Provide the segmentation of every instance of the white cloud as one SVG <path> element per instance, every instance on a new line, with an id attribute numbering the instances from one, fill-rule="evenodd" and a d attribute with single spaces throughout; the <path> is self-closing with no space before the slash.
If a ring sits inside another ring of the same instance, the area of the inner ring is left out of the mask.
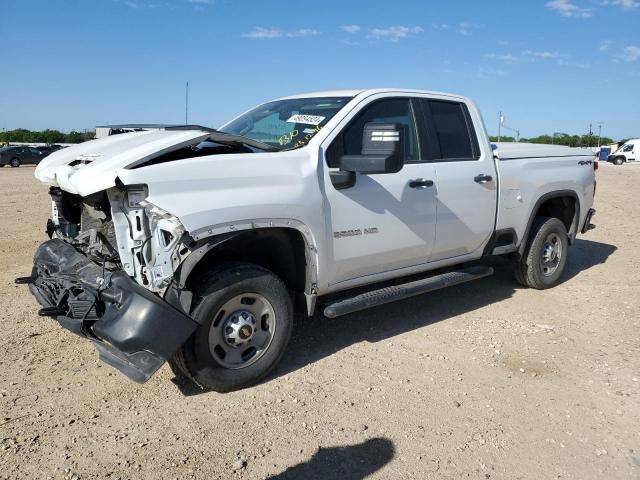
<path id="1" fill-rule="evenodd" d="M 618 6 L 626 10 L 629 10 L 640 7 L 640 1 L 636 0 L 606 0 L 601 3 L 604 6 L 612 5 L 614 6 Z"/>
<path id="2" fill-rule="evenodd" d="M 515 65 L 540 61 L 555 61 L 556 65 L 568 66 L 571 64 L 565 60 L 569 56 L 566 54 L 553 51 L 542 51 L 524 50 L 518 54 L 510 53 L 499 54 L 493 53 L 486 54 L 485 57 L 491 59 L 511 65 Z"/>
<path id="3" fill-rule="evenodd" d="M 593 8 L 588 8 L 580 7 L 573 3 L 569 0 L 551 0 L 546 3 L 547 7 L 555 11 L 562 16 L 584 18 L 589 18 L 593 16 Z"/>
<path id="4" fill-rule="evenodd" d="M 213 0 L 187 0 L 188 3 L 200 5 L 206 5 L 213 4 Z"/>
<path id="5" fill-rule="evenodd" d="M 270 39 L 277 38 L 282 36 L 282 32 L 277 28 L 273 28 L 255 27 L 253 31 L 241 35 L 246 38 L 259 39 Z"/>
<path id="6" fill-rule="evenodd" d="M 287 37 L 293 38 L 300 37 L 306 37 L 319 35 L 321 33 L 317 30 L 313 29 L 300 29 L 287 33 Z"/>
<path id="7" fill-rule="evenodd" d="M 609 50 L 612 42 L 609 40 L 603 40 L 602 42 L 601 40 L 599 47 L 599 51 L 604 52 Z"/>
<path id="8" fill-rule="evenodd" d="M 558 66 L 574 68 L 584 69 L 588 69 L 592 67 L 592 64 L 588 62 L 581 62 L 569 61 L 561 58 L 556 61 L 556 63 Z"/>
<path id="9" fill-rule="evenodd" d="M 262 27 L 255 27 L 251 32 L 245 33 L 242 36 L 246 38 L 257 39 L 273 39 L 282 37 L 295 38 L 308 37 L 320 35 L 322 33 L 318 30 L 306 28 L 294 30 L 289 32 L 284 32 L 277 28 L 272 27 L 268 28 Z"/>
<path id="10" fill-rule="evenodd" d="M 387 39 L 391 41 L 396 42 L 412 34 L 422 33 L 424 31 L 422 27 L 416 26 L 411 27 L 403 26 L 392 26 L 385 28 L 375 28 L 371 30 L 370 35 L 371 37 L 381 39 Z"/>
<path id="11" fill-rule="evenodd" d="M 476 24 L 472 23 L 463 22 L 458 24 L 458 33 L 465 36 L 470 36 L 472 35 L 474 30 L 478 29 L 481 25 Z"/>
<path id="12" fill-rule="evenodd" d="M 500 61 L 510 65 L 515 65 L 521 63 L 526 60 L 524 58 L 510 53 L 506 54 L 489 53 L 485 55 L 485 57 L 494 60 Z"/>
<path id="13" fill-rule="evenodd" d="M 558 52 L 546 51 L 536 51 L 526 50 L 521 53 L 526 56 L 544 59 L 557 59 L 568 56 Z"/>
<path id="14" fill-rule="evenodd" d="M 155 8 L 158 6 L 157 4 L 148 2 L 143 0 L 144 1 L 136 0 L 127 0 L 123 3 L 128 7 L 134 9 L 150 9 Z"/>
<path id="15" fill-rule="evenodd" d="M 345 26 L 341 26 L 340 29 L 348 33 L 356 33 L 360 31 L 361 29 L 362 28 L 358 25 L 343 25 Z"/>
<path id="16" fill-rule="evenodd" d="M 621 57 L 624 61 L 629 62 L 634 62 L 640 58 L 640 47 L 634 45 L 630 46 L 624 47 Z"/>

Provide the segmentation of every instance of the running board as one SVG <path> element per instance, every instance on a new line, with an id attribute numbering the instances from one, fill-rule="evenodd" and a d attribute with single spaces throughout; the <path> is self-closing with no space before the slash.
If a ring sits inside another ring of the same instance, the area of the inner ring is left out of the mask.
<path id="1" fill-rule="evenodd" d="M 339 301 L 328 306 L 323 310 L 326 317 L 332 318 L 403 299 L 489 276 L 493 274 L 493 267 L 478 266 L 458 271 L 449 272 L 423 279 L 399 285 L 382 288 L 364 293 L 348 299 Z"/>

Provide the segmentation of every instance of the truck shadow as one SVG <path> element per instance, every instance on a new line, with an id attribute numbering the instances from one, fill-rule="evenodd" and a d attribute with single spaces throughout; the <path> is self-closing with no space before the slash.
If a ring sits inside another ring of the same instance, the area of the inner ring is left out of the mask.
<path id="1" fill-rule="evenodd" d="M 374 343 L 464 314 L 476 309 L 510 298 L 516 290 L 522 288 L 514 280 L 511 271 L 511 265 L 508 259 L 497 257 L 488 261 L 495 271 L 493 276 L 400 301 L 332 319 L 324 317 L 320 307 L 312 318 L 301 318 L 297 321 L 290 345 L 275 371 L 265 381 L 290 373 L 331 355 L 353 344 L 364 341 Z M 579 239 L 571 248 L 563 282 L 571 280 L 590 268 L 606 262 L 608 258 L 616 249 L 614 245 Z M 189 396 L 207 392 L 174 380 L 183 394 Z"/>
<path id="2" fill-rule="evenodd" d="M 493 276 L 374 308 L 332 319 L 324 317 L 319 310 L 314 317 L 308 319 L 304 318 L 297 322 L 291 344 L 271 378 L 287 374 L 330 355 L 352 344 L 364 341 L 371 342 L 379 342 L 404 333 L 467 313 L 473 310 L 510 298 L 517 289 L 523 288 L 515 282 L 512 275 L 510 262 L 506 259 L 498 257 L 489 261 L 495 272 Z M 616 246 L 587 240 L 576 240 L 570 251 L 570 255 L 563 279 L 563 283 L 571 280 L 590 268 L 606 262 L 607 258 L 616 250 Z"/>
<path id="3" fill-rule="evenodd" d="M 326 448 L 322 447 L 306 462 L 295 465 L 278 474 L 266 477 L 270 480 L 295 480 L 299 479 L 312 480 L 338 480 L 349 479 L 358 480 L 365 479 L 388 463 L 393 459 L 395 451 L 393 443 L 388 438 L 373 438 L 359 444 L 346 446 Z"/>

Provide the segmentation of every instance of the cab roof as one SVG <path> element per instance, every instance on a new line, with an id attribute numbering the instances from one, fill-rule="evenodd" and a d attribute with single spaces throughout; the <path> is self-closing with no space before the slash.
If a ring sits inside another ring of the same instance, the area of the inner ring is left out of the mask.
<path id="1" fill-rule="evenodd" d="M 376 88 L 374 89 L 345 89 L 321 91 L 303 93 L 279 98 L 277 100 L 301 98 L 328 97 L 354 97 L 359 95 L 368 96 L 375 94 L 386 93 L 404 93 L 427 94 L 446 96 L 461 99 L 466 99 L 466 97 L 454 94 L 448 93 L 416 89 L 388 88 Z"/>

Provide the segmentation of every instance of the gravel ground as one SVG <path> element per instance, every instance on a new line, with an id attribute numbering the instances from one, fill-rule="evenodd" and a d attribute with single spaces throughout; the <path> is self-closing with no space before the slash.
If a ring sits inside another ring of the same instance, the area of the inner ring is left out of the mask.
<path id="1" fill-rule="evenodd" d="M 390 479 L 462 478 L 485 479 L 640 479 L 640 275 L 638 247 L 640 212 L 637 207 L 640 167 L 603 165 L 598 174 L 596 229 L 581 237 L 572 248 L 564 282 L 554 290 L 536 291 L 516 287 L 506 263 L 496 259 L 494 277 L 333 320 L 318 317 L 299 320 L 291 347 L 276 372 L 260 386 L 229 394 L 202 393 L 176 383 L 167 365 L 146 384 L 139 386 L 99 361 L 92 345 L 59 328 L 54 321 L 37 317 L 37 304 L 24 286 L 14 286 L 13 278 L 29 273 L 33 251 L 44 238 L 44 225 L 51 206 L 45 189 L 34 180 L 32 167 L 0 168 L 0 403 L 0 478 L 70 478 L 151 479 L 161 478 Z"/>

